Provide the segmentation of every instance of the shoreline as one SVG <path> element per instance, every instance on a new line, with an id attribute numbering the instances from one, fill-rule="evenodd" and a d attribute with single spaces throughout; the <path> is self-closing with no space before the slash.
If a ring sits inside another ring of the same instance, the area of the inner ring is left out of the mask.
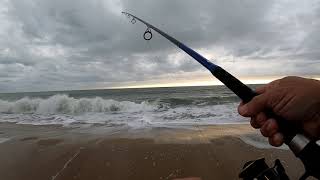
<path id="1" fill-rule="evenodd" d="M 297 179 L 303 174 L 303 166 L 290 151 L 279 149 L 260 149 L 244 142 L 240 137 L 251 136 L 256 136 L 257 132 L 247 125 L 217 125 L 191 129 L 177 129 L 159 128 L 130 130 L 126 129 L 114 130 L 109 127 L 98 127 L 91 129 L 68 128 L 56 126 L 42 126 L 20 125 L 5 123 L 0 123 L 0 138 L 10 138 L 0 144 L 0 169 L 1 179 L 8 179 L 12 180 L 19 179 L 29 180 L 44 179 L 56 180 L 65 179 L 108 179 L 113 180 L 170 179 L 188 177 L 200 177 L 204 179 L 238 179 L 238 174 L 246 161 L 264 157 L 269 165 L 273 165 L 272 161 L 279 157 L 291 179 Z"/>

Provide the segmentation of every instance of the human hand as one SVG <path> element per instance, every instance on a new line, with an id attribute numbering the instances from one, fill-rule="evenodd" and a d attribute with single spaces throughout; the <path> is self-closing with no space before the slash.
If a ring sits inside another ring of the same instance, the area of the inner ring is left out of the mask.
<path id="1" fill-rule="evenodd" d="M 284 143 L 283 135 L 279 131 L 279 127 L 276 120 L 272 118 L 268 118 L 265 113 L 266 111 L 270 110 L 275 114 L 294 124 L 302 130 L 306 136 L 312 139 L 320 139 L 320 81 L 296 77 L 285 77 L 285 78 L 274 81 L 264 86 L 257 88 L 256 91 L 259 95 L 255 97 L 249 102 L 246 104 L 241 103 L 238 108 L 239 114 L 246 117 L 251 117 L 251 125 L 255 128 L 260 128 L 261 134 L 264 136 L 269 138 L 269 143 L 274 146 L 280 146 Z"/>

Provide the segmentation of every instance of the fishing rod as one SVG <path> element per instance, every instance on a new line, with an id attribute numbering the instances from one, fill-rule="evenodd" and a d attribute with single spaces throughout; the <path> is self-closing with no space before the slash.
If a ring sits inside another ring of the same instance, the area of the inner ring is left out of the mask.
<path id="1" fill-rule="evenodd" d="M 151 30 L 155 31 L 164 37 L 177 46 L 206 68 L 218 79 L 239 97 L 245 103 L 249 102 L 252 98 L 259 95 L 246 85 L 241 82 L 240 80 L 233 76 L 221 67 L 209 61 L 204 57 L 195 51 L 174 38 L 156 27 L 141 19 L 136 16 L 126 12 L 121 12 L 130 19 L 132 24 L 134 24 L 139 21 L 147 26 L 147 28 L 143 35 L 144 40 L 151 40 L 153 35 Z M 280 130 L 284 136 L 285 145 L 286 143 L 292 151 L 303 163 L 305 167 L 305 174 L 299 179 L 305 179 L 310 176 L 320 179 L 320 147 L 315 141 L 311 140 L 302 134 L 295 130 L 296 128 L 295 126 L 284 119 L 274 114 L 272 111 L 267 112 L 268 117 L 276 118 Z M 250 166 L 247 166 L 245 170 L 250 169 Z"/>

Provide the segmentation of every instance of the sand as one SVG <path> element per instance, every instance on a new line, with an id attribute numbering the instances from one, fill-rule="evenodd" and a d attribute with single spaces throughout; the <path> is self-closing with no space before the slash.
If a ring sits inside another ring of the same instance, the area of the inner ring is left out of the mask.
<path id="1" fill-rule="evenodd" d="M 227 125 L 200 127 L 196 127 L 192 129 L 178 129 L 156 128 L 141 129 L 137 130 L 108 128 L 99 126 L 92 128 L 68 128 L 56 126 L 36 126 L 1 123 L 0 128 L 0 138 L 8 139 L 0 144 L 0 180 L 70 180 L 74 179 L 85 180 L 101 179 L 106 180 L 161 180 L 191 177 L 198 177 L 203 180 L 222 179 L 238 179 L 238 175 L 245 162 L 264 156 L 270 165 L 277 158 L 281 159 L 291 179 L 297 179 L 303 174 L 303 166 L 290 151 L 281 149 L 259 149 L 243 142 L 239 137 L 252 136 L 257 136 L 256 132 L 247 125 Z"/>

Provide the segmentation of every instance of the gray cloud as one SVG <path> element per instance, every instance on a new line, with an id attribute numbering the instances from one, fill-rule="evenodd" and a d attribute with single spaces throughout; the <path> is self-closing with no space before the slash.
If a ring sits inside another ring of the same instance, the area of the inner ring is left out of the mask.
<path id="1" fill-rule="evenodd" d="M 26 91 L 101 88 L 123 85 L 129 82 L 141 82 L 168 76 L 173 77 L 177 74 L 207 73 L 203 68 L 186 55 L 182 53 L 165 39 L 154 33 L 154 38 L 149 42 L 143 41 L 142 34 L 147 27 L 138 23 L 133 25 L 119 12 L 126 10 L 143 18 L 199 51 L 204 52 L 206 56 L 237 75 L 249 76 L 280 75 L 290 74 L 295 75 L 319 74 L 320 54 L 319 46 L 320 42 L 320 2 L 315 0 L 306 2 L 282 0 L 278 1 L 228 0 L 224 1 L 214 0 L 196 1 L 188 0 L 184 1 L 128 0 L 112 0 L 108 1 L 98 0 L 89 1 L 85 0 L 30 0 L 26 1 L 12 0 L 5 0 L 0 3 L 0 68 L 0 91 Z"/>

